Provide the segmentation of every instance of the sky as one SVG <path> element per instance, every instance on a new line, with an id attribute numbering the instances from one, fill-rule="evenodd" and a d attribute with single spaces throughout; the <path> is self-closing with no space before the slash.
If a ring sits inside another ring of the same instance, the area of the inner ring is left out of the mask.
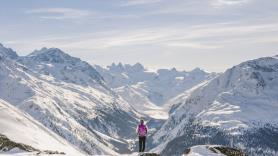
<path id="1" fill-rule="evenodd" d="M 1 0 L 0 11 L 0 43 L 15 50 L 20 55 L 26 55 L 37 49 L 44 47 L 54 47 L 59 48 L 73 56 L 78 57 L 91 63 L 105 66 L 113 63 L 134 64 L 139 62 L 149 69 L 168 68 L 174 67 L 180 70 L 191 70 L 197 67 L 212 72 L 222 72 L 231 67 L 244 61 L 266 56 L 273 56 L 278 54 L 278 0 L 272 0 Z"/>

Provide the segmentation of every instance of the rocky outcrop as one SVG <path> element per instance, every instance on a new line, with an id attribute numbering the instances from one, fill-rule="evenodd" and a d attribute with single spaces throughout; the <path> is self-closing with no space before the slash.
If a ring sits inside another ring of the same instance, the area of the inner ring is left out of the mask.
<path id="1" fill-rule="evenodd" d="M 216 147 L 209 147 L 209 150 L 213 151 L 214 153 L 218 153 L 216 152 L 221 151 L 219 152 L 227 156 L 248 156 L 241 151 L 237 149 L 232 148 L 223 146 L 218 146 Z"/>
<path id="2" fill-rule="evenodd" d="M 153 153 L 145 153 L 141 156 L 161 156 L 159 154 Z"/>
<path id="3" fill-rule="evenodd" d="M 9 151 L 15 148 L 17 148 L 24 151 L 30 152 L 39 151 L 39 150 L 32 147 L 28 145 L 23 144 L 14 142 L 15 141 L 12 141 L 4 135 L 0 134 L 0 150 L 4 152 Z"/>
<path id="4" fill-rule="evenodd" d="M 233 148 L 225 146 L 217 145 L 198 145 L 184 150 L 183 156 L 192 156 L 197 154 L 200 155 L 204 155 L 204 156 L 210 153 L 210 155 L 217 154 L 222 154 L 226 156 L 247 156 L 244 152 L 238 149 Z"/>
<path id="5" fill-rule="evenodd" d="M 0 134 L 0 151 L 6 152 L 14 149 L 17 149 L 28 152 L 35 152 L 37 155 L 42 154 L 47 154 L 51 155 L 52 154 L 56 154 L 65 155 L 65 153 L 63 152 L 54 151 L 48 150 L 44 150 L 42 151 L 31 146 L 24 144 L 15 142 L 11 140 L 4 135 Z"/>

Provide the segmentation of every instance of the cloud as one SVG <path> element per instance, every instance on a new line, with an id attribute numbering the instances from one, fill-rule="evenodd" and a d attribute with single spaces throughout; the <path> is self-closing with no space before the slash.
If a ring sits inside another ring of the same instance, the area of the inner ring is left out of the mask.
<path id="1" fill-rule="evenodd" d="M 134 6 L 141 5 L 152 4 L 161 2 L 163 0 L 129 0 L 125 1 L 125 2 L 120 5 L 122 6 Z"/>
<path id="2" fill-rule="evenodd" d="M 71 8 L 39 8 L 37 9 L 29 10 L 25 13 L 32 14 L 39 14 L 41 18 L 48 19 L 62 20 L 65 19 L 79 19 L 92 16 L 96 13 L 93 12 L 88 10 L 75 9 Z"/>
<path id="3" fill-rule="evenodd" d="M 200 49 L 217 49 L 223 47 L 219 45 L 207 44 L 189 41 L 187 42 L 180 42 L 166 43 L 167 46 L 174 47 L 185 48 Z"/>
<path id="4" fill-rule="evenodd" d="M 112 50 L 119 47 L 128 49 L 131 47 L 141 46 L 146 48 L 150 46 L 185 49 L 215 49 L 222 48 L 228 45 L 245 44 L 268 43 L 278 42 L 278 23 L 274 23 L 256 24 L 252 23 L 248 24 L 230 23 L 218 23 L 214 24 L 197 25 L 182 27 L 177 26 L 165 27 L 154 27 L 142 29 L 132 29 L 112 30 L 103 32 L 80 34 L 73 34 L 65 36 L 51 36 L 43 37 L 25 41 L 20 41 L 9 42 L 12 44 L 20 44 L 24 45 L 33 44 L 32 47 L 52 46 L 72 51 L 70 50 L 79 51 L 91 51 Z"/>
<path id="5" fill-rule="evenodd" d="M 247 3 L 251 1 L 252 0 L 211 0 L 211 5 L 216 7 L 227 6 L 241 5 Z"/>

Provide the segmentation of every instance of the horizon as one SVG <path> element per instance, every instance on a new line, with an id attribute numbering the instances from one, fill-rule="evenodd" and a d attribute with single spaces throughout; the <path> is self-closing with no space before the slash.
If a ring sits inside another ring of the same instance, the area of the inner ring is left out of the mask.
<path id="1" fill-rule="evenodd" d="M 136 62 L 132 64 L 128 64 L 123 62 L 113 62 L 110 64 L 105 65 L 93 64 L 89 62 L 87 63 L 89 63 L 93 66 L 102 66 L 100 67 L 106 68 L 113 65 L 113 64 L 117 66 L 120 64 L 122 64 L 124 66 L 130 65 L 131 66 L 136 66 L 134 65 L 139 64 L 143 66 L 146 71 L 156 72 L 161 69 L 173 70 L 174 69 L 181 72 L 185 71 L 186 72 L 190 72 L 196 69 L 199 69 L 206 72 L 212 73 L 214 72 L 208 71 L 207 70 L 197 67 L 193 68 L 195 69 L 190 70 L 178 69 L 176 67 L 162 68 L 164 67 L 155 69 L 144 65 L 144 64 L 140 62 Z M 4 45 L 0 42 L 0 46 L 2 46 L 6 48 L 14 50 L 19 57 L 22 57 L 27 56 L 36 51 L 41 50 L 45 48 L 47 49 L 51 49 L 53 48 L 58 49 L 62 51 L 67 54 L 71 55 L 70 56 L 78 58 L 79 57 L 73 56 L 66 52 L 61 49 L 60 49 L 56 47 L 43 47 L 40 49 L 35 49 L 29 53 L 28 53 L 24 55 L 19 55 L 17 51 L 15 51 L 12 47 L 8 47 Z M 86 60 L 81 59 L 84 61 Z"/>
<path id="2" fill-rule="evenodd" d="M 189 71 L 198 67 L 206 71 L 215 72 L 222 72 L 231 67 L 245 61 L 262 57 L 277 55 L 278 31 L 278 2 L 274 0 L 265 2 L 258 0 L 195 0 L 185 1 L 149 0 L 89 1 L 85 0 L 79 1 L 67 0 L 55 1 L 40 1 L 30 0 L 26 1 L 13 0 L 2 2 L 0 8 L 0 42 L 16 51 L 20 55 L 25 55 L 43 47 L 53 47 L 58 48 L 75 57 L 96 65 L 107 66 L 113 63 L 135 64 L 139 62 L 149 69 L 175 69 Z"/>

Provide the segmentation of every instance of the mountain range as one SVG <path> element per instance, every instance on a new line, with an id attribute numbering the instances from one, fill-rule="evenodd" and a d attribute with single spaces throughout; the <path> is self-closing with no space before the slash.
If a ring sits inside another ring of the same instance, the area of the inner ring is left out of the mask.
<path id="1" fill-rule="evenodd" d="M 244 62 L 229 69 L 212 80 L 197 87 L 189 91 L 184 97 L 179 100 L 175 101 L 175 105 L 172 106 L 172 111 L 169 118 L 153 137 L 153 143 L 157 145 L 163 154 L 181 154 L 175 149 L 201 144 L 214 144 L 229 145 L 233 147 L 239 147 L 248 151 L 252 155 L 271 155 L 277 152 L 278 143 L 277 140 L 278 132 L 277 125 L 278 121 L 276 117 L 278 114 L 278 96 L 277 92 L 278 88 L 278 56 L 261 58 Z"/>
<path id="2" fill-rule="evenodd" d="M 117 154 L 117 152 L 126 152 L 130 151 L 126 145 L 126 139 L 130 138 L 132 133 L 136 124 L 136 118 L 138 118 L 138 113 L 126 102 L 122 100 L 109 89 L 105 85 L 103 79 L 93 67 L 87 63 L 76 58 L 72 57 L 58 49 L 52 48 L 48 49 L 44 48 L 42 50 L 34 52 L 27 56 L 21 57 L 11 57 L 2 50 L 0 64 L 0 98 L 17 107 L 28 114 L 41 123 L 47 128 L 64 138 L 70 143 L 78 147 L 87 154 Z M 130 124 L 125 124 L 127 119 Z"/>
<path id="3" fill-rule="evenodd" d="M 32 147 L 33 152 L 49 150 L 54 151 L 64 152 L 68 155 L 102 154 L 113 155 L 131 154 L 137 151 L 136 134 L 136 126 L 140 118 L 144 117 L 150 130 L 149 139 L 147 140 L 148 150 L 163 155 L 181 155 L 185 149 L 197 145 L 223 145 L 241 149 L 250 155 L 275 155 L 278 150 L 278 129 L 276 116 L 278 115 L 278 56 L 267 57 L 246 61 L 227 70 L 223 73 L 211 73 L 197 68 L 191 71 L 179 71 L 174 68 L 170 69 L 149 70 L 139 63 L 133 65 L 118 63 L 105 67 L 97 65 L 92 65 L 78 58 L 71 56 L 57 48 L 43 48 L 35 51 L 25 56 L 18 56 L 16 52 L 0 44 L 0 102 L 1 120 L 0 135 L 6 137 L 11 141 Z M 18 149 L 0 148 L 1 151 L 10 152 Z"/>

